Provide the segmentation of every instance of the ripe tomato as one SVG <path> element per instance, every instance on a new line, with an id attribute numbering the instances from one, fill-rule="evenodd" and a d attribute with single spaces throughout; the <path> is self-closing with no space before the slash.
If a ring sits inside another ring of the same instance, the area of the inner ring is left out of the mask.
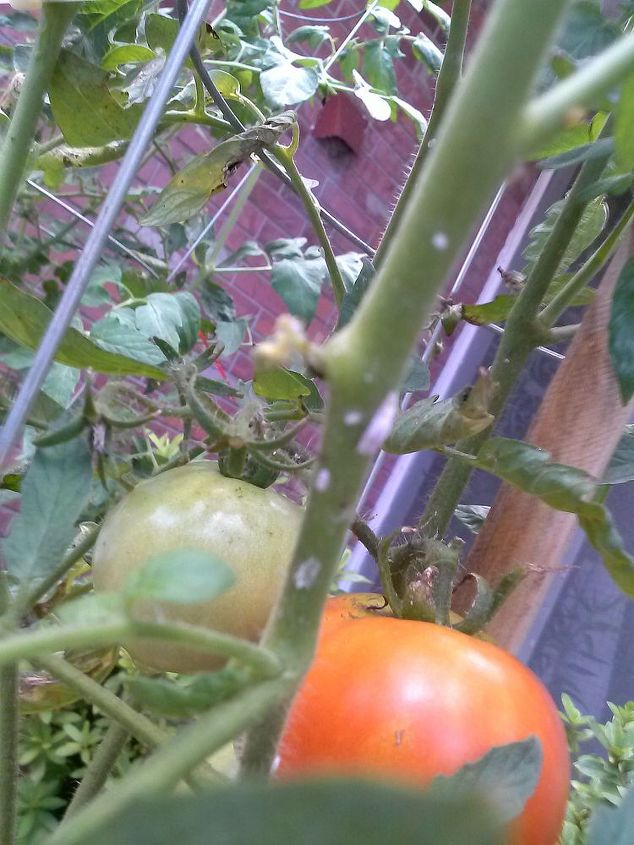
<path id="1" fill-rule="evenodd" d="M 565 732 L 552 699 L 539 680 L 515 658 L 490 643 L 432 624 L 377 616 L 344 620 L 341 613 L 357 613 L 338 598 L 325 615 L 316 657 L 291 707 L 280 743 L 277 776 L 281 778 L 320 774 L 379 776 L 427 784 L 438 774 L 452 774 L 466 763 L 473 762 L 495 746 L 537 735 L 542 745 L 544 760 L 540 780 L 522 815 L 509 826 L 512 845 L 554 845 L 563 822 L 569 785 L 569 760 Z"/>
<path id="2" fill-rule="evenodd" d="M 242 481 L 222 476 L 213 462 L 199 461 L 165 472 L 138 485 L 107 516 L 94 549 L 93 574 L 95 589 L 99 591 L 119 591 L 130 573 L 154 555 L 182 548 L 199 548 L 210 552 L 231 566 L 237 581 L 229 591 L 210 601 L 188 604 L 144 601 L 138 609 L 140 618 L 163 618 L 203 626 L 252 640 L 258 639 L 267 620 L 289 564 L 303 514 L 301 508 L 272 490 L 264 490 Z M 188 673 L 215 669 L 224 662 L 222 658 L 159 641 L 131 643 L 130 651 L 142 664 L 155 669 Z"/>

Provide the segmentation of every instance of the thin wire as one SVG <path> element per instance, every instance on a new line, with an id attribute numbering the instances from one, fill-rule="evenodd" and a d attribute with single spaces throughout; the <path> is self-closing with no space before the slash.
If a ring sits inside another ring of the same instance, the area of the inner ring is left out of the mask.
<path id="1" fill-rule="evenodd" d="M 535 351 L 557 360 L 564 360 L 565 356 L 545 346 L 538 346 Z M 500 334 L 504 333 L 503 327 L 493 323 L 484 325 L 483 327 L 488 329 L 495 333 Z"/>
<path id="2" fill-rule="evenodd" d="M 168 282 L 172 280 L 180 269 L 217 221 L 231 203 L 244 184 L 258 166 L 253 163 L 250 168 L 223 203 L 214 214 L 208 223 L 200 233 L 174 267 L 170 272 L 167 278 Z"/>
<path id="3" fill-rule="evenodd" d="M 337 49 L 324 65 L 323 70 L 326 73 L 366 20 L 374 11 L 379 4 L 379 0 L 374 0 L 366 9 L 362 14 L 360 19 L 350 31 L 346 37 L 341 43 Z"/>
<path id="4" fill-rule="evenodd" d="M 88 218 L 73 206 L 51 192 L 31 179 L 26 180 L 28 185 L 54 202 L 73 216 L 94 229 L 95 223 Z M 109 233 L 108 240 L 123 252 L 141 265 L 154 277 L 158 279 L 158 275 L 154 269 L 142 259 L 138 253 L 125 245 Z"/>
<path id="5" fill-rule="evenodd" d="M 366 10 L 362 10 L 355 13 L 343 16 L 327 18 L 323 17 L 317 17 L 302 15 L 280 9 L 278 14 L 291 18 L 306 21 L 313 23 L 335 23 L 350 20 L 365 14 Z"/>
<path id="6" fill-rule="evenodd" d="M 135 131 L 127 151 L 83 250 L 80 254 L 64 293 L 35 355 L 33 363 L 6 418 L 5 424 L 0 431 L 0 473 L 6 470 L 13 445 L 22 429 L 31 406 L 46 376 L 58 347 L 74 315 L 92 273 L 107 242 L 109 233 L 125 200 L 130 185 L 137 171 L 146 148 L 152 138 L 177 78 L 211 0 L 195 0 L 175 40 L 154 92 Z"/>

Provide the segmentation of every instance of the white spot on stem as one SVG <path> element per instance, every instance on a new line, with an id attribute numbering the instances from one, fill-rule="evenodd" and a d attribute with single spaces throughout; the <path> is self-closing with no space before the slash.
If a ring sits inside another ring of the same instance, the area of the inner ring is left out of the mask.
<path id="1" fill-rule="evenodd" d="M 317 558 L 311 557 L 299 565 L 293 576 L 293 580 L 294 584 L 297 589 L 308 589 L 313 585 L 321 569 L 321 563 Z"/>
<path id="2" fill-rule="evenodd" d="M 394 420 L 399 409 L 398 394 L 394 391 L 388 394 L 371 419 L 361 437 L 357 447 L 358 454 L 367 455 L 372 455 L 379 449 L 391 431 Z"/>
<path id="3" fill-rule="evenodd" d="M 327 468 L 323 468 L 318 471 L 316 476 L 314 485 L 316 490 L 319 492 L 325 492 L 328 488 L 330 484 L 330 472 Z"/>
<path id="4" fill-rule="evenodd" d="M 345 413 L 344 418 L 344 424 L 347 426 L 353 426 L 358 424 L 362 419 L 362 415 L 361 411 L 357 410 L 352 410 Z"/>
<path id="5" fill-rule="evenodd" d="M 446 233 L 440 231 L 435 233 L 432 237 L 432 244 L 435 249 L 439 251 L 443 251 L 447 249 L 449 245 L 449 239 Z"/>

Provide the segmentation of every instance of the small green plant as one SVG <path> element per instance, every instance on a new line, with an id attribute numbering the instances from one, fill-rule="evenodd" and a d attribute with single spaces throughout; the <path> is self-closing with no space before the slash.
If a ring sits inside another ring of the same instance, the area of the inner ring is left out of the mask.
<path id="1" fill-rule="evenodd" d="M 571 782 L 571 790 L 565 822 L 559 841 L 560 845 L 585 845 L 590 818 L 595 810 L 602 805 L 619 806 L 627 791 L 634 783 L 634 701 L 630 701 L 621 706 L 608 702 L 613 718 L 604 724 L 599 723 L 594 717 L 582 714 L 574 705 L 570 697 L 565 693 L 562 697 L 563 711 L 562 716 L 567 732 L 575 773 Z M 597 742 L 604 748 L 603 753 L 581 753 L 581 746 L 593 740 Z"/>

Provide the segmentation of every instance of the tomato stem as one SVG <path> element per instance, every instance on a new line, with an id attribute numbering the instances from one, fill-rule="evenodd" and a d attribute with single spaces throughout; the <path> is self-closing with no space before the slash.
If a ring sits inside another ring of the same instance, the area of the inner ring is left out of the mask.
<path id="1" fill-rule="evenodd" d="M 19 98 L 0 151 L 0 233 L 5 233 L 15 198 L 22 183 L 42 106 L 43 96 L 48 86 L 60 52 L 63 36 L 79 4 L 70 2 L 66 3 L 46 2 L 42 5 L 38 37 Z"/>
<path id="2" fill-rule="evenodd" d="M 373 283 L 348 324 L 323 347 L 323 365 L 331 393 L 321 452 L 298 544 L 281 599 L 262 641 L 300 678 L 313 657 L 322 609 L 354 515 L 356 501 L 370 461 L 389 432 L 398 407 L 397 384 L 420 329 L 434 306 L 439 291 L 484 205 L 518 157 L 520 144 L 516 127 L 543 56 L 566 5 L 565 0 L 539 0 L 529 6 L 521 0 L 501 0 L 492 7 L 467 72 L 443 118 L 431 152 L 423 167 L 413 175 L 396 233 L 387 246 Z M 243 764 L 244 771 L 266 771 L 272 761 L 281 723 L 276 712 L 249 732 Z"/>

